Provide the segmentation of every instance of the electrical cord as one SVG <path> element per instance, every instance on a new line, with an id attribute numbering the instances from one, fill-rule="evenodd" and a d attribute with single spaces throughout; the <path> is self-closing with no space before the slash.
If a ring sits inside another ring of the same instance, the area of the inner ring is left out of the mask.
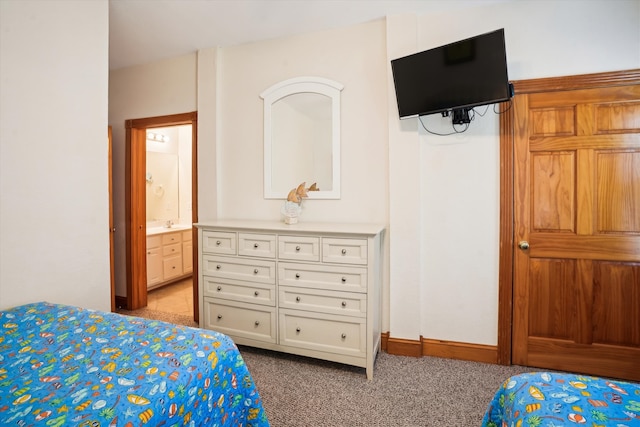
<path id="1" fill-rule="evenodd" d="M 418 116 L 418 119 L 424 130 L 429 133 L 438 136 L 448 136 L 463 133 L 469 129 L 470 123 L 465 123 L 464 128 L 460 130 L 456 128 L 456 125 L 452 123 L 452 127 L 454 131 L 450 133 L 440 133 L 432 131 L 427 128 L 422 120 L 422 116 Z M 476 114 L 481 117 L 484 117 L 488 111 L 490 105 L 487 105 L 483 113 L 481 113 L 474 108 L 470 108 L 469 112 L 473 114 L 470 115 L 470 122 L 475 119 Z M 494 113 L 498 115 L 508 112 L 512 108 L 513 104 L 512 99 L 509 99 L 509 103 L 507 108 L 502 111 L 497 110 L 500 104 L 494 104 L 493 109 Z"/>

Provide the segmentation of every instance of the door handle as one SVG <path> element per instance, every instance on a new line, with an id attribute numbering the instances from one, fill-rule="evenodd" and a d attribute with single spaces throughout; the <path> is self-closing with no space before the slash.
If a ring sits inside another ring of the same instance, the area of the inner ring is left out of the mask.
<path id="1" fill-rule="evenodd" d="M 519 249 L 524 250 L 528 250 L 530 247 L 529 242 L 522 240 L 524 241 L 520 241 L 518 244 Z"/>

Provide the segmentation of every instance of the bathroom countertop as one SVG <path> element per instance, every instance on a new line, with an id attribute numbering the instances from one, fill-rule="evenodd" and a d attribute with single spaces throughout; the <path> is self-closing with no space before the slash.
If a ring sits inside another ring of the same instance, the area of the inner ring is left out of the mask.
<path id="1" fill-rule="evenodd" d="M 189 224 L 174 224 L 169 228 L 161 226 L 146 228 L 146 236 L 154 235 L 163 234 L 172 232 L 188 230 L 193 227 Z"/>

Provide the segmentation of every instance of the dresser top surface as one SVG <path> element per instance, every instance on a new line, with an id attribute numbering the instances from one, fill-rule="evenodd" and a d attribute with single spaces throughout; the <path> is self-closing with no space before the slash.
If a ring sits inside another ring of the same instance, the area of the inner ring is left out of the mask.
<path id="1" fill-rule="evenodd" d="M 221 220 L 203 221 L 193 225 L 201 229 L 216 228 L 237 229 L 263 231 L 269 231 L 281 233 L 293 233 L 297 232 L 314 233 L 352 234 L 359 235 L 376 235 L 382 233 L 385 228 L 382 224 L 360 223 L 344 223 L 322 222 L 299 222 L 295 224 L 285 224 L 284 222 L 251 220 L 238 220 L 227 219 Z"/>

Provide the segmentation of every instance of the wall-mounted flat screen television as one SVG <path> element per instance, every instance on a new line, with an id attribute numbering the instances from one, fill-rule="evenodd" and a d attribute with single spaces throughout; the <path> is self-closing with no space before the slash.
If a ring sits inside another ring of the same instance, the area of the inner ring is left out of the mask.
<path id="1" fill-rule="evenodd" d="M 504 29 L 494 31 L 400 58 L 391 61 L 392 70 L 400 118 L 405 118 L 474 107 L 506 101 L 512 97 L 508 78 L 505 46 Z"/>

